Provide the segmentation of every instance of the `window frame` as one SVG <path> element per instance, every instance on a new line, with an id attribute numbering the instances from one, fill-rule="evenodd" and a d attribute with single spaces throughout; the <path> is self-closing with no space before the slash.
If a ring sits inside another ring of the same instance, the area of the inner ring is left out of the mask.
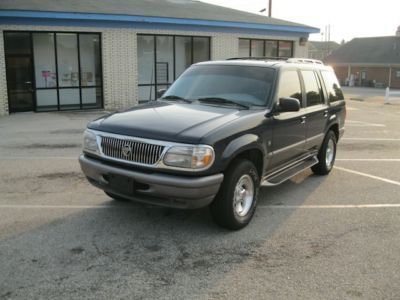
<path id="1" fill-rule="evenodd" d="M 266 42 L 276 42 L 277 46 L 277 56 L 275 57 L 284 58 L 293 58 L 294 56 L 294 50 L 295 44 L 293 40 L 289 40 L 269 39 L 264 39 L 246 38 L 239 38 L 238 45 L 240 40 L 244 40 L 249 41 L 249 46 L 248 57 L 252 57 L 252 49 L 251 44 L 252 46 L 252 41 L 263 41 L 263 55 L 265 58 L 266 48 Z M 280 48 L 280 42 L 287 42 L 291 43 L 291 56 L 288 57 L 284 56 L 279 56 Z"/>
<path id="2" fill-rule="evenodd" d="M 302 85 L 303 93 L 303 108 L 311 108 L 320 105 L 326 105 L 327 98 L 325 95 L 324 85 L 322 83 L 318 70 L 312 69 L 299 68 L 298 71 L 300 75 Z M 309 105 L 308 106 L 307 94 L 306 83 L 304 79 L 303 72 L 307 71 L 306 72 L 308 71 L 313 73 L 319 92 L 321 100 L 321 102 L 317 104 Z"/>
<path id="3" fill-rule="evenodd" d="M 169 87 L 179 76 L 176 75 L 176 37 L 183 37 L 190 38 L 191 50 L 191 60 L 190 65 L 194 64 L 194 38 L 204 38 L 208 39 L 208 56 L 211 61 L 211 55 L 212 41 L 211 36 L 193 35 L 178 35 L 162 34 L 142 33 L 138 33 L 137 38 L 140 36 L 149 36 L 153 37 L 154 41 L 154 51 L 153 49 L 154 55 L 154 76 L 155 80 L 153 84 L 149 83 L 142 84 L 138 83 L 138 88 L 143 87 L 148 87 L 153 88 L 154 86 L 155 92 L 155 99 L 158 90 L 158 86 L 165 86 Z M 173 75 L 173 79 L 171 83 L 157 83 L 157 69 L 156 65 L 157 61 L 157 47 L 156 38 L 159 36 L 173 37 Z M 150 100 L 144 100 L 138 99 L 138 103 L 144 103 Z"/>
<path id="4" fill-rule="evenodd" d="M 279 71 L 279 80 L 276 85 L 276 101 L 278 101 L 279 103 L 280 95 L 279 97 L 281 83 L 282 77 L 284 73 L 289 72 L 293 72 L 297 73 L 298 78 L 300 86 L 301 100 L 298 99 L 300 103 L 300 109 L 304 109 L 305 108 L 304 103 L 304 86 L 301 74 L 300 75 L 300 70 L 297 68 L 284 68 Z"/>
<path id="5" fill-rule="evenodd" d="M 29 34 L 30 42 L 30 51 L 31 49 L 30 57 L 32 62 L 33 84 L 32 82 L 33 96 L 33 111 L 38 112 L 59 111 L 91 109 L 83 106 L 82 95 L 82 89 L 91 88 L 100 89 L 101 93 L 101 100 L 100 107 L 91 108 L 93 109 L 104 109 L 104 89 L 102 43 L 102 32 L 78 31 L 65 31 L 43 30 L 6 30 L 2 32 L 4 41 L 7 33 L 25 33 Z M 34 55 L 33 34 L 39 34 L 41 33 L 49 33 L 53 34 L 54 44 L 55 65 L 56 81 L 56 87 L 44 87 L 36 88 L 36 83 L 35 64 Z M 75 34 L 77 39 L 78 71 L 78 86 L 73 86 L 60 87 L 59 84 L 58 63 L 57 44 L 57 34 Z M 82 78 L 80 56 L 80 40 L 79 36 L 86 34 L 97 35 L 99 39 L 99 47 L 100 69 L 101 74 L 100 79 L 100 83 L 92 86 L 82 86 L 81 83 Z M 41 110 L 43 109 L 38 110 L 36 92 L 39 90 L 56 90 L 57 98 L 57 109 Z M 62 105 L 60 105 L 60 89 L 79 89 L 79 100 L 80 98 L 79 108 L 66 109 L 62 109 Z M 7 85 L 7 92 L 9 95 L 9 89 Z M 5 53 L 5 57 L 7 61 L 7 56 Z M 9 96 L 8 99 L 10 101 Z"/>

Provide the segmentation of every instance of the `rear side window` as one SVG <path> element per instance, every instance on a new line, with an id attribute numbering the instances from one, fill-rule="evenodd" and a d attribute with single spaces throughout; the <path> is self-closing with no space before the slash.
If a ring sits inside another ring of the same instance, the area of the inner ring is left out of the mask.
<path id="1" fill-rule="evenodd" d="M 278 99 L 288 97 L 295 98 L 302 102 L 302 97 L 301 86 L 298 73 L 296 70 L 292 70 L 294 71 L 284 71 L 281 75 L 279 86 L 278 95 Z"/>
<path id="2" fill-rule="evenodd" d="M 304 70 L 302 71 L 301 71 L 303 78 L 305 86 L 307 107 L 316 105 L 324 103 L 323 102 L 322 93 L 320 85 L 316 76 L 315 72 L 311 70 Z"/>
<path id="3" fill-rule="evenodd" d="M 330 71 L 321 71 L 322 76 L 328 93 L 328 98 L 330 102 L 338 101 L 340 100 L 344 100 L 344 96 L 339 83 L 334 73 Z"/>

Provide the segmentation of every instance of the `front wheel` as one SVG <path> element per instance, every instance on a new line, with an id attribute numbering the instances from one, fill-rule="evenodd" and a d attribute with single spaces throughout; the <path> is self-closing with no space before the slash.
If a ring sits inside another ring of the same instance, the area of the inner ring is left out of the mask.
<path id="1" fill-rule="evenodd" d="M 210 207 L 211 214 L 215 222 L 221 226 L 233 230 L 237 230 L 246 226 L 250 221 L 254 214 L 257 202 L 260 182 L 259 176 L 256 168 L 253 163 L 247 160 L 238 160 L 229 167 L 225 173 L 225 178 L 217 195 Z"/>
<path id="2" fill-rule="evenodd" d="M 329 131 L 326 135 L 324 139 L 323 143 L 318 154 L 319 163 L 315 165 L 311 168 L 314 173 L 318 175 L 327 175 L 332 169 L 335 161 L 336 155 L 337 140 L 334 131 Z"/>

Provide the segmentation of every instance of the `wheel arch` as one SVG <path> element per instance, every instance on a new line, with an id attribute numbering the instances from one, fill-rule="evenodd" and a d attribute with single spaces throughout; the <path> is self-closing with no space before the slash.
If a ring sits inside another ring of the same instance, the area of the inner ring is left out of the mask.
<path id="1" fill-rule="evenodd" d="M 239 159 L 246 159 L 250 161 L 254 164 L 261 179 L 264 167 L 264 159 L 266 151 L 263 147 L 258 136 L 253 134 L 247 134 L 230 142 L 223 152 L 222 157 L 224 164 L 224 171 L 233 163 Z"/>
<path id="2" fill-rule="evenodd" d="M 339 139 L 340 134 L 339 133 L 339 124 L 337 123 L 333 123 L 335 124 L 330 124 L 330 126 L 329 126 L 327 131 L 325 132 L 328 133 L 329 131 L 333 131 L 334 132 L 336 137 L 336 141 L 340 140 Z"/>

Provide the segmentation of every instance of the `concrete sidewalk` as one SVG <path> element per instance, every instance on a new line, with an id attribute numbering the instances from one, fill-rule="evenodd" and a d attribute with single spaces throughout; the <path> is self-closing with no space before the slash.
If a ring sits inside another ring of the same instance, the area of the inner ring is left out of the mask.
<path id="1" fill-rule="evenodd" d="M 381 88 L 356 87 L 342 87 L 343 91 L 345 95 L 345 99 L 349 100 L 353 100 L 360 101 L 376 103 L 380 104 L 384 104 L 385 98 L 385 89 Z M 391 103 L 392 104 L 399 104 L 400 106 L 400 97 L 392 97 L 390 98 L 395 99 L 397 100 Z M 391 91 L 400 91 L 400 90 L 396 90 L 392 89 Z"/>

